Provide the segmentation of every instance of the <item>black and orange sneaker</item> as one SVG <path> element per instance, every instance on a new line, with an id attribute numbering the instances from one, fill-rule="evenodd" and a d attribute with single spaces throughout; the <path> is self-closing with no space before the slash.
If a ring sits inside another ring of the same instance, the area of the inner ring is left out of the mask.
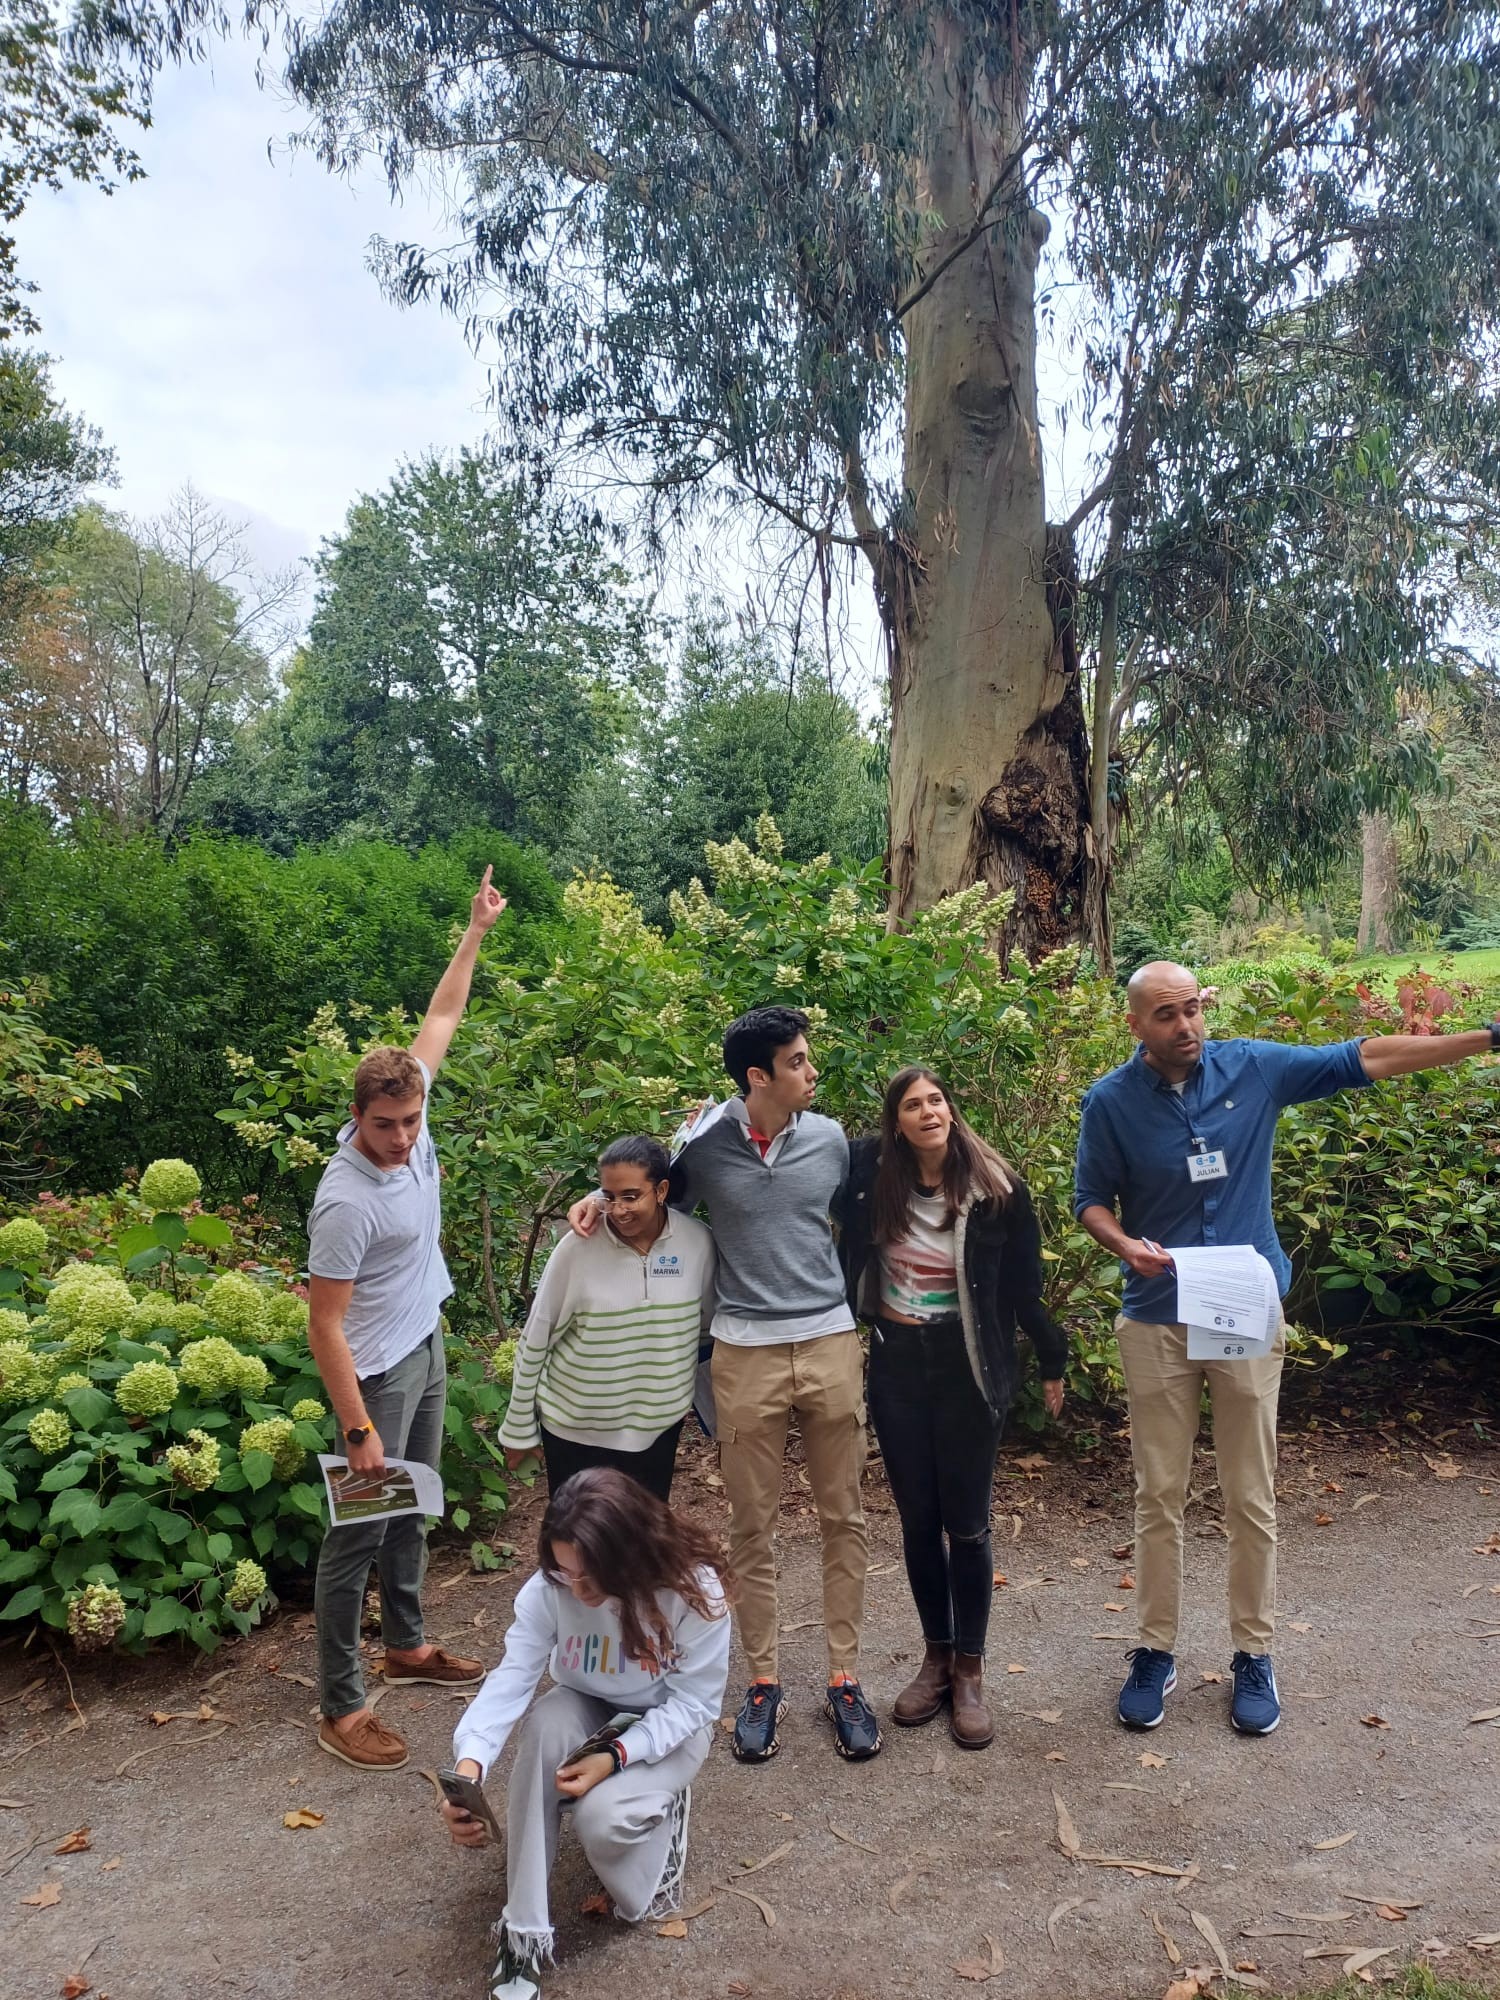
<path id="1" fill-rule="evenodd" d="M 828 1685 L 824 1706 L 834 1725 L 837 1749 L 841 1756 L 852 1761 L 861 1761 L 877 1755 L 882 1747 L 881 1735 L 875 1714 L 866 1699 L 858 1682 L 851 1678 Z"/>
<path id="2" fill-rule="evenodd" d="M 731 1747 L 734 1756 L 741 1761 L 755 1763 L 769 1761 L 779 1750 L 778 1726 L 788 1706 L 778 1682 L 761 1680 L 750 1684 L 736 1718 Z"/>

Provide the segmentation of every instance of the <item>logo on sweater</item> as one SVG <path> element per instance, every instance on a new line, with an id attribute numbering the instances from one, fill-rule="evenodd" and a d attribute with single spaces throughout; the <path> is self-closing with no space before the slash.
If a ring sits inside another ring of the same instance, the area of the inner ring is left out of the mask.
<path id="1" fill-rule="evenodd" d="M 682 1276 L 683 1272 L 680 1266 L 679 1256 L 660 1253 L 653 1267 L 653 1274 L 664 1277 L 669 1276 Z"/>

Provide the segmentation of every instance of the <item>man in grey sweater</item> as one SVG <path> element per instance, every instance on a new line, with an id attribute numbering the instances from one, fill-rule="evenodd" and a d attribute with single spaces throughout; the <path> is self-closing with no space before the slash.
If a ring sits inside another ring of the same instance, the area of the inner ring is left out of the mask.
<path id="1" fill-rule="evenodd" d="M 778 1613 L 775 1550 L 789 1415 L 796 1411 L 822 1536 L 824 1613 L 829 1675 L 826 1702 L 841 1756 L 863 1760 L 881 1748 L 879 1728 L 857 1680 L 868 1546 L 861 1491 L 865 1444 L 862 1352 L 843 1284 L 830 1217 L 848 1170 L 848 1144 L 838 1123 L 811 1110 L 816 1084 L 804 1013 L 784 1006 L 755 1008 L 732 1024 L 724 1037 L 724 1066 L 741 1091 L 712 1126 L 686 1146 L 674 1166 L 672 1200 L 685 1208 L 705 1207 L 719 1258 L 712 1372 L 722 1472 L 731 1510 L 730 1559 L 740 1587 L 737 1617 L 752 1678 L 736 1721 L 732 1748 L 742 1762 L 765 1762 L 778 1751 L 778 1724 L 786 1710 L 777 1659 Z M 597 1224 L 598 1209 L 591 1198 L 574 1206 L 569 1219 L 585 1235 Z"/>

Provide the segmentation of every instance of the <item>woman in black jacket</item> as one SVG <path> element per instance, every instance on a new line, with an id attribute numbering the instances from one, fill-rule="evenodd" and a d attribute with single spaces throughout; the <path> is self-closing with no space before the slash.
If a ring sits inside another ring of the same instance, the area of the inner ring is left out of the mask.
<path id="1" fill-rule="evenodd" d="M 1043 1306 L 1040 1236 L 1027 1188 L 964 1121 L 939 1077 L 915 1065 L 898 1072 L 886 1091 L 880 1138 L 854 1140 L 842 1217 L 843 1258 L 851 1310 L 873 1327 L 867 1400 L 901 1522 L 907 1573 L 927 1644 L 923 1666 L 893 1707 L 897 1724 L 925 1724 L 949 1704 L 951 1735 L 964 1748 L 983 1749 L 995 1733 L 983 1696 L 983 1653 L 993 1586 L 990 1512 L 996 1451 L 1018 1379 L 1016 1327 L 1028 1334 L 1039 1355 L 1047 1410 L 1055 1417 L 1062 1407 L 1067 1341 Z"/>

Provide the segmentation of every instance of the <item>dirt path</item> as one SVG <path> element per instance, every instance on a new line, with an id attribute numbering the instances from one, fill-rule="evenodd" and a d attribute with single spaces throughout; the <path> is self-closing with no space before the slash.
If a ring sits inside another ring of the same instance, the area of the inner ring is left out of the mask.
<path id="1" fill-rule="evenodd" d="M 878 2000 L 974 1991 L 953 1965 L 1004 1954 L 990 1991 L 1019 2000 L 1160 1994 L 1172 1970 L 1151 1911 L 1189 1964 L 1213 1961 L 1193 1911 L 1214 1928 L 1228 1953 L 1278 1989 L 1336 1977 L 1338 1958 L 1305 1959 L 1315 1946 L 1391 1947 L 1376 1973 L 1420 1955 L 1500 1991 L 1500 1951 L 1466 1944 L 1500 1929 L 1500 1729 L 1468 1720 L 1500 1705 L 1500 1547 L 1500 1459 L 1474 1456 L 1444 1479 L 1419 1454 L 1290 1444 L 1284 1452 L 1281 1677 L 1287 1720 L 1272 1739 L 1242 1742 L 1228 1730 L 1223 1538 L 1215 1525 L 1212 1460 L 1202 1461 L 1189 1545 L 1190 1608 L 1166 1727 L 1144 1739 L 1118 1729 L 1111 1710 L 1130 1633 L 1126 1472 L 1005 1463 L 997 1509 L 999 1588 L 990 1659 L 1002 1730 L 989 1753 L 962 1754 L 940 1728 L 888 1732 L 885 1754 L 865 1767 L 840 1764 L 821 1716 L 816 1549 L 793 1479 L 784 1548 L 784 1675 L 793 1702 L 776 1763 L 748 1772 L 717 1753 L 695 1789 L 688 1904 L 790 1841 L 790 1852 L 742 1881 L 769 1909 L 723 1891 L 682 1942 L 582 1914 L 594 1881 L 566 1841 L 554 1881 L 560 1957 L 548 1998 Z M 413 1766 L 384 1780 L 361 1779 L 314 1748 L 311 1628 L 296 1613 L 212 1662 L 109 1663 L 73 1673 L 82 1729 L 52 1661 L 0 1651 L 0 1963 L 7 2000 L 52 2000 L 76 1966 L 110 2000 L 245 2000 L 317 1993 L 321 2000 L 477 2000 L 503 1879 L 498 1855 L 459 1856 L 439 1833 L 424 1767 L 444 1760 L 456 1704 L 433 1690 L 390 1690 L 381 1712 L 410 1738 Z M 882 1712 L 908 1674 L 915 1636 L 887 1498 L 876 1486 L 865 1681 Z M 519 1578 L 451 1580 L 452 1553 L 434 1562 L 434 1631 L 494 1658 Z M 1067 1805 L 1085 1851 L 1197 1870 L 1187 1881 L 1070 1861 L 1057 1847 L 1054 1790 Z M 299 1804 L 326 1815 L 317 1831 L 285 1831 L 282 1815 Z M 718 1505 L 700 1458 L 683 1495 Z M 87 1852 L 51 1853 L 80 1824 L 93 1829 Z M 1377 1899 L 1414 1906 L 1399 1924 L 1378 1914 Z M 62 1894 L 50 1908 L 22 1901 L 56 1882 Z M 151 1710 L 188 1710 L 190 1718 L 153 1726 Z"/>

